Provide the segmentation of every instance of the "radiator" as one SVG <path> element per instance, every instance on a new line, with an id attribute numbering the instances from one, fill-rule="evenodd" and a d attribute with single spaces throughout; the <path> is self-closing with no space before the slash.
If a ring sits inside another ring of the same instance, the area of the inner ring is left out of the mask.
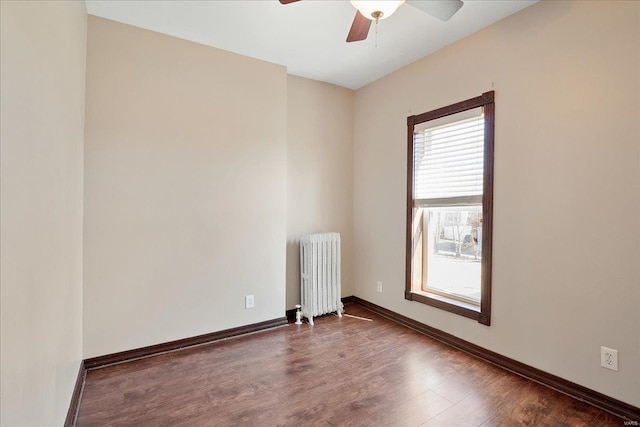
<path id="1" fill-rule="evenodd" d="M 313 317 L 337 311 L 337 316 L 342 317 L 343 307 L 341 300 L 341 268 L 340 233 L 323 233 L 302 236 L 300 240 L 301 286 L 301 294 L 302 316 L 307 317 L 309 324 L 313 325 Z"/>

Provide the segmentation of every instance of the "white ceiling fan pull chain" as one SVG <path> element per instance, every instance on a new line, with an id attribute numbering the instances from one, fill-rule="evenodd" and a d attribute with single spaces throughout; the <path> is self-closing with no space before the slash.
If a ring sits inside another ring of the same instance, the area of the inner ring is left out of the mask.
<path id="1" fill-rule="evenodd" d="M 379 19 L 376 19 L 375 22 L 375 46 L 377 49 L 378 43 L 378 25 Z"/>

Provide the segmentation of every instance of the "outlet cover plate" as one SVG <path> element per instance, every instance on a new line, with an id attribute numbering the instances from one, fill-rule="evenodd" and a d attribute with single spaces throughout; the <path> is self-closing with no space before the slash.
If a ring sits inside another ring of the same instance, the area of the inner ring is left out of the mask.
<path id="1" fill-rule="evenodd" d="M 245 297 L 245 308 L 248 309 L 254 308 L 254 303 L 255 303 L 254 299 L 254 295 L 248 295 L 246 296 Z"/>
<path id="2" fill-rule="evenodd" d="M 617 350 L 602 346 L 601 349 L 601 366 L 614 371 L 618 371 L 618 352 Z"/>

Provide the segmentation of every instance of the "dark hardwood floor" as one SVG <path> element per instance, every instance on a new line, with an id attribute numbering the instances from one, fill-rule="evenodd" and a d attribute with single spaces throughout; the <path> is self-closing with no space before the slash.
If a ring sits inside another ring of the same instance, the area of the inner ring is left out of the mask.
<path id="1" fill-rule="evenodd" d="M 316 319 L 315 327 L 291 325 L 202 346 L 88 371 L 76 426 L 429 426 L 602 426 L 623 426 L 622 420 L 607 413 L 487 363 L 372 313 L 354 304 L 348 304 L 347 313 L 372 319 L 368 321 L 347 317 L 326 316 Z"/>

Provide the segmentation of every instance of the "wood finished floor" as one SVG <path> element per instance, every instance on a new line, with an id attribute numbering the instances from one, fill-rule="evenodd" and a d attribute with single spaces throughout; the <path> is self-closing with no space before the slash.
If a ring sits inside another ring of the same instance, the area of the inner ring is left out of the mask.
<path id="1" fill-rule="evenodd" d="M 423 426 L 427 427 L 446 426 L 622 426 L 623 421 L 607 413 L 482 361 L 372 313 L 357 305 L 351 304 L 346 307 L 347 313 L 374 319 L 370 322 L 348 317 L 325 316 L 317 319 L 314 327 L 291 325 L 224 341 L 94 370 L 88 371 L 76 426 Z"/>

